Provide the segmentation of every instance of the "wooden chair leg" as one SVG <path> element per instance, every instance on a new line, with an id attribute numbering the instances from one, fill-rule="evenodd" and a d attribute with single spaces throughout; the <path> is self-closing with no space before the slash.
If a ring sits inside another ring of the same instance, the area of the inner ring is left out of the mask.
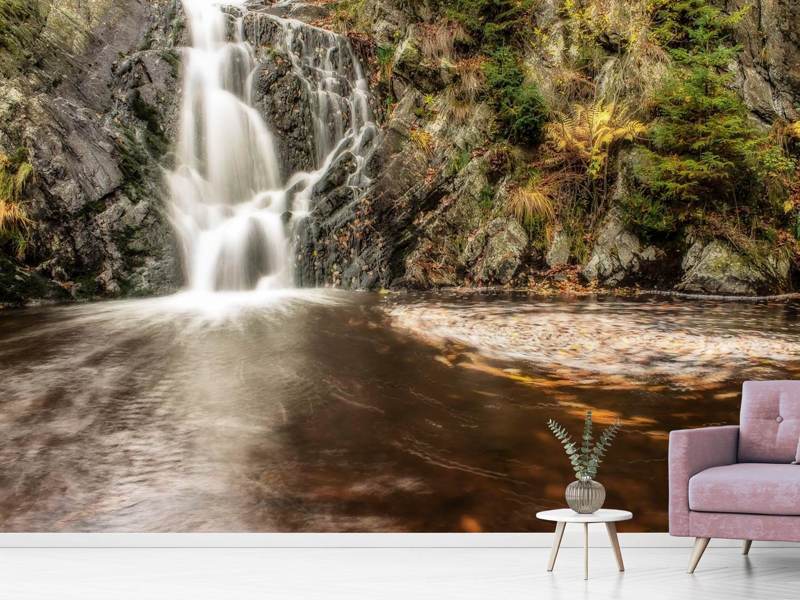
<path id="1" fill-rule="evenodd" d="M 752 540 L 743 540 L 743 545 L 742 554 L 744 555 L 748 555 L 752 544 Z"/>
<path id="2" fill-rule="evenodd" d="M 547 570 L 549 572 L 553 571 L 555 563 L 559 550 L 563 536 L 566 524 L 566 522 L 557 522 L 553 544 Z"/>
<path id="3" fill-rule="evenodd" d="M 695 570 L 704 552 L 710 541 L 710 538 L 706 537 L 696 537 L 694 548 L 689 562 L 688 573 L 692 574 Z"/>

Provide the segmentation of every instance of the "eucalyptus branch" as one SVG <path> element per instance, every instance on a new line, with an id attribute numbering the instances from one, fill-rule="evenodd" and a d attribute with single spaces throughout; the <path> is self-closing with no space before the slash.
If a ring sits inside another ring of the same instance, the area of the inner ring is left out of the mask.
<path id="1" fill-rule="evenodd" d="M 549 419 L 547 423 L 548 427 L 556 438 L 562 445 L 575 473 L 576 479 L 592 478 L 596 477 L 598 468 L 611 444 L 621 428 L 621 423 L 617 421 L 605 429 L 595 443 L 594 441 L 592 411 L 587 411 L 584 423 L 584 427 L 580 446 L 575 442 L 565 428 L 555 420 Z"/>

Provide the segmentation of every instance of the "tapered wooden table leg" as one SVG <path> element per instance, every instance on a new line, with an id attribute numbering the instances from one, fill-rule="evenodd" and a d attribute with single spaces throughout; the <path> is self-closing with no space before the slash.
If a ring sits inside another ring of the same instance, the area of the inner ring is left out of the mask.
<path id="1" fill-rule="evenodd" d="M 589 542 L 588 523 L 584 523 L 584 579 L 588 581 L 588 566 L 589 546 Z"/>
<path id="2" fill-rule="evenodd" d="M 610 509 L 601 509 L 590 514 L 577 513 L 571 509 L 557 509 L 553 510 L 540 511 L 536 514 L 537 518 L 556 523 L 555 535 L 548 565 L 548 572 L 553 571 L 567 523 L 575 523 L 583 525 L 584 541 L 584 579 L 588 579 L 589 531 L 589 523 L 601 523 L 606 524 L 607 529 L 620 571 L 624 571 L 624 567 L 615 524 L 618 521 L 630 520 L 633 516 L 631 512 L 622 510 Z"/>
<path id="3" fill-rule="evenodd" d="M 565 528 L 567 522 L 557 522 L 553 544 L 549 560 L 547 571 L 552 572 L 554 568 L 555 562 L 559 551 Z"/>
<path id="4" fill-rule="evenodd" d="M 616 559 L 618 567 L 620 572 L 624 572 L 625 570 L 616 528 L 614 521 L 605 523 L 609 537 Z"/>

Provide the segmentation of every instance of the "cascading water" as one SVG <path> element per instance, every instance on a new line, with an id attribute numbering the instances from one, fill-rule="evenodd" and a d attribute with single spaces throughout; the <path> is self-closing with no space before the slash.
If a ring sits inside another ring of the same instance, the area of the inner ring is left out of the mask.
<path id="1" fill-rule="evenodd" d="M 303 83 L 313 120 L 314 171 L 291 174 L 286 182 L 281 180 L 281 164 L 273 137 L 254 104 L 253 86 L 259 65 L 254 47 L 245 39 L 244 20 L 248 0 L 182 0 L 191 29 L 192 46 L 185 51 L 183 97 L 175 169 L 166 175 L 171 195 L 172 220 L 182 244 L 189 289 L 198 292 L 284 288 L 292 285 L 289 242 L 292 225 L 308 214 L 311 195 L 316 183 L 323 178 L 337 156 L 348 149 L 356 157 L 357 167 L 347 183 L 360 190 L 367 182 L 362 170 L 376 129 L 370 114 L 367 84 L 360 66 L 346 38 L 292 19 L 263 15 L 278 25 L 275 48 L 290 58 L 294 75 Z"/>

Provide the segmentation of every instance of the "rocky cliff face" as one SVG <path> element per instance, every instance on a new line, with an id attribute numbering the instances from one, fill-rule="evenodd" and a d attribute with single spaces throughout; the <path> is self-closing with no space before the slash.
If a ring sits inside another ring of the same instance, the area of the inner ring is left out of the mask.
<path id="1" fill-rule="evenodd" d="M 559 290 L 566 285 L 655 287 L 689 292 L 749 295 L 790 291 L 796 288 L 797 249 L 782 233 L 747 247 L 712 223 L 701 232 L 686 229 L 670 236 L 648 236 L 635 228 L 622 210 L 634 196 L 641 157 L 622 142 L 604 166 L 608 188 L 598 189 L 581 221 L 548 207 L 547 158 L 535 144 L 509 130 L 502 113 L 515 98 L 487 90 L 486 57 L 502 65 L 501 55 L 488 48 L 466 51 L 476 35 L 448 16 L 448 5 L 433 1 L 355 0 L 279 3 L 252 1 L 244 30 L 262 62 L 255 76 L 256 103 L 277 139 L 285 175 L 315 164 L 308 91 L 293 72 L 290 58 L 277 43 L 275 24 L 265 14 L 278 14 L 337 31 L 346 37 L 370 75 L 373 110 L 380 125 L 374 150 L 366 157 L 369 185 L 355 190 L 347 181 L 359 158 L 344 152 L 311 194 L 311 213 L 294 231 L 295 268 L 299 285 L 375 289 L 384 287 L 509 286 Z M 20 259 L 6 247 L 2 262 L 2 300 L 164 293 L 180 283 L 177 254 L 163 208 L 160 166 L 169 164 L 178 102 L 179 46 L 186 42 L 179 0 L 40 0 L 36 17 L 23 19 L 20 40 L 43 40 L 0 66 L 0 151 L 8 155 L 23 147 L 36 173 L 25 199 L 31 221 L 30 243 Z M 669 60 L 662 48 L 640 44 L 645 2 L 608 2 L 570 2 L 542 0 L 521 17 L 530 36 L 522 59 L 524 80 L 536 85 L 553 114 L 567 115 L 570 100 L 615 95 L 621 104 L 646 110 L 646 89 L 662 78 Z M 800 101 L 800 12 L 791 0 L 758 0 L 735 28 L 741 50 L 732 68 L 739 93 L 761 128 L 798 121 Z M 746 0 L 727 0 L 726 10 L 736 11 Z M 460 6 L 504 4 L 500 2 L 462 2 Z M 528 90 L 518 80 L 513 95 Z"/>
<path id="2" fill-rule="evenodd" d="M 29 221 L 25 251 L 14 257 L 6 246 L 0 302 L 16 302 L 40 297 L 60 299 L 102 296 L 158 294 L 173 289 L 179 279 L 172 236 L 164 214 L 160 167 L 166 158 L 173 135 L 178 99 L 179 48 L 184 36 L 179 0 L 126 1 L 95 0 L 34 0 L 25 12 L 16 13 L 12 2 L 1 17 L 11 24 L 8 34 L 19 51 L 4 62 L 0 90 L 0 149 L 4 154 L 25 153 L 34 173 L 26 191 L 25 206 Z"/>
<path id="3" fill-rule="evenodd" d="M 566 280 L 603 287 L 636 286 L 698 293 L 748 295 L 793 291 L 797 268 L 797 243 L 743 242 L 712 224 L 699 236 L 690 230 L 666 239 L 648 239 L 632 228 L 617 208 L 633 194 L 637 156 L 623 151 L 607 172 L 613 189 L 579 231 L 568 231 L 556 220 L 542 233 L 520 225 L 507 208 L 514 203 L 513 175 L 505 162 L 541 161 L 523 147 L 498 144 L 496 108 L 478 95 L 470 97 L 468 61 L 452 57 L 460 35 L 467 35 L 451 22 L 441 27 L 431 3 L 411 3 L 389 0 L 367 0 L 357 3 L 357 14 L 346 14 L 344 30 L 354 26 L 380 54 L 372 61 L 374 90 L 388 106 L 381 142 L 371 162 L 372 187 L 355 203 L 319 199 L 320 210 L 309 218 L 309 226 L 298 257 L 302 283 L 361 288 L 467 286 L 494 285 L 560 289 Z M 669 60 L 664 51 L 651 47 L 638 54 L 630 49 L 641 32 L 644 4 L 611 2 L 600 15 L 592 2 L 564 3 L 550 0 L 537 3 L 527 17 L 538 37 L 526 58 L 527 78 L 536 81 L 552 106 L 562 106 L 571 95 L 601 95 L 613 90 L 620 104 L 637 106 L 644 102 L 645 90 L 663 77 Z M 798 8 L 787 0 L 758 1 L 735 28 L 742 49 L 733 68 L 740 95 L 761 127 L 797 120 L 800 103 Z M 744 2 L 729 2 L 730 13 L 742 7 Z M 568 71 L 577 63 L 581 70 Z"/>
<path id="4" fill-rule="evenodd" d="M 760 0 L 754 1 L 736 0 L 727 2 L 728 9 L 733 11 L 746 6 L 751 6 L 737 32 L 737 41 L 742 48 L 736 67 L 738 84 L 747 103 L 754 115 L 766 122 L 771 122 L 778 118 L 796 122 L 800 117 L 800 5 L 789 0 Z"/>

